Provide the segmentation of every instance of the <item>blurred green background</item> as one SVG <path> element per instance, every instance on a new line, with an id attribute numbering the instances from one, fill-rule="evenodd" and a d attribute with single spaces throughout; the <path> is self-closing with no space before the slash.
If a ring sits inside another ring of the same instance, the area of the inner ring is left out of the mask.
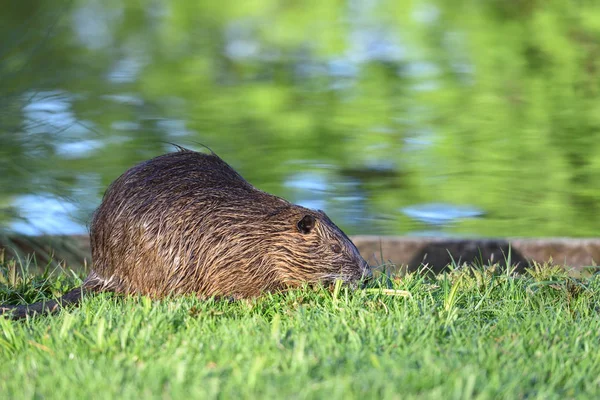
<path id="1" fill-rule="evenodd" d="M 212 148 L 257 187 L 310 207 L 322 208 L 349 234 L 410 234 L 490 236 L 597 236 L 600 222 L 600 1 L 541 0 L 446 0 L 276 1 L 138 0 L 3 1 L 0 16 L 0 231 L 30 233 L 82 233 L 107 184 L 133 164 L 173 149 L 167 141 L 200 150 L 200 142 Z"/>

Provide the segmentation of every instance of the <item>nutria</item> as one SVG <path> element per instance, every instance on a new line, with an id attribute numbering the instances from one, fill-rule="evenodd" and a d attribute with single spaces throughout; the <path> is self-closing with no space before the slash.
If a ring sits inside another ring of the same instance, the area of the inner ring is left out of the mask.
<path id="1" fill-rule="evenodd" d="M 259 296 L 262 292 L 283 290 L 306 283 L 330 284 L 337 279 L 354 286 L 362 279 L 371 275 L 370 268 L 351 241 L 324 213 L 299 206 L 255 188 L 213 152 L 207 154 L 180 148 L 176 151 L 141 163 L 128 170 L 108 187 L 90 225 L 90 234 L 93 268 L 80 288 L 74 289 L 57 300 L 25 306 L 3 306 L 0 312 L 12 311 L 12 317 L 21 317 L 38 312 L 58 310 L 62 305 L 78 303 L 83 293 L 105 291 L 127 294 L 139 294 L 160 297 L 193 293 L 203 298 L 214 296 L 237 299 Z"/>

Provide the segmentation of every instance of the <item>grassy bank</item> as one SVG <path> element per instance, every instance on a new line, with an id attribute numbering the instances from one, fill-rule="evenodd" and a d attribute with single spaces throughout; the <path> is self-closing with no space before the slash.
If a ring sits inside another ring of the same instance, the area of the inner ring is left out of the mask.
<path id="1" fill-rule="evenodd" d="M 520 278 L 482 273 L 471 274 L 456 272 L 431 281 L 415 275 L 393 280 L 393 288 L 410 292 L 410 298 L 377 291 L 296 290 L 285 295 L 268 295 L 252 302 L 202 302 L 192 298 L 152 301 L 146 298 L 122 298 L 105 294 L 87 298 L 79 308 L 64 311 L 59 315 L 14 322 L 0 316 L 0 398 L 262 398 L 324 398 L 331 399 L 372 398 L 594 398 L 600 396 L 600 276 L 576 280 L 556 270 L 542 270 Z M 24 276 L 5 262 L 1 269 L 0 302 L 30 301 L 57 294 L 78 283 L 78 276 L 63 272 L 40 277 Z"/>

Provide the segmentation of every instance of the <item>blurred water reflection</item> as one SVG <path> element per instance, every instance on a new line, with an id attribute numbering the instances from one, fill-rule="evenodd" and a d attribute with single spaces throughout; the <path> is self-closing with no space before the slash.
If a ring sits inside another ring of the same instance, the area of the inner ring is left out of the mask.
<path id="1" fill-rule="evenodd" d="M 600 223 L 600 192 L 596 189 L 600 168 L 600 4 L 585 4 L 488 1 L 475 4 L 465 0 L 448 3 L 441 0 L 385 1 L 218 2 L 181 0 L 146 3 L 85 1 L 46 2 L 32 1 L 7 3 L 0 16 L 0 157 L 0 229 L 31 233 L 82 233 L 106 186 L 132 164 L 173 149 L 168 141 L 198 149 L 206 143 L 259 188 L 310 207 L 323 209 L 349 233 L 509 236 L 594 236 Z"/>

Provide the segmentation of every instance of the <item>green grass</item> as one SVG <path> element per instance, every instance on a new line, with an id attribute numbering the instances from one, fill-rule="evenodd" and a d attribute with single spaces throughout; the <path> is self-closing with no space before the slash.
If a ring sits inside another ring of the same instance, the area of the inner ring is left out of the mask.
<path id="1" fill-rule="evenodd" d="M 600 394 L 600 274 L 575 280 L 559 270 L 540 268 L 521 278 L 479 271 L 471 274 L 459 271 L 431 280 L 415 274 L 389 281 L 394 289 L 410 291 L 411 297 L 394 296 L 375 290 L 298 290 L 245 302 L 203 302 L 190 297 L 153 301 L 144 297 L 122 297 L 105 294 L 88 297 L 81 306 L 55 314 L 16 322 L 0 316 L 0 399 L 9 398 L 132 398 L 263 398 L 388 399 L 434 398 L 453 399 L 476 398 L 597 398 Z M 26 266 L 5 262 L 0 267 L 0 302 L 34 300 L 54 295 L 80 283 L 76 275 L 58 271 L 41 277 L 29 274 Z"/>

